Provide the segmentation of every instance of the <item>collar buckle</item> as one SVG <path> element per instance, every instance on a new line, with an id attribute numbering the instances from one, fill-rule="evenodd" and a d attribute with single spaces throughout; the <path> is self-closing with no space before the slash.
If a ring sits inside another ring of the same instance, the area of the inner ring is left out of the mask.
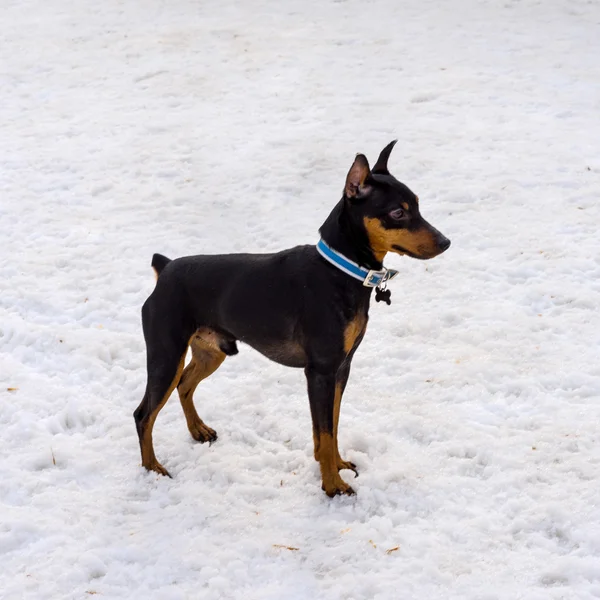
<path id="1" fill-rule="evenodd" d="M 375 288 L 384 285 L 388 281 L 394 278 L 398 273 L 396 270 L 383 268 L 382 270 L 369 270 L 367 274 L 363 283 L 365 287 Z"/>
<path id="2" fill-rule="evenodd" d="M 384 282 L 385 278 L 386 272 L 385 270 L 369 270 L 363 282 L 363 286 L 372 288 L 380 286 Z"/>

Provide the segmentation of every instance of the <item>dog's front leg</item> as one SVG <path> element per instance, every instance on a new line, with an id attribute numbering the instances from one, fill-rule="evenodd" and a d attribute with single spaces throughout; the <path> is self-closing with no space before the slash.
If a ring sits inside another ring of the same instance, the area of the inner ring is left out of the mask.
<path id="1" fill-rule="evenodd" d="M 353 489 L 343 481 L 338 472 L 338 455 L 334 431 L 334 413 L 336 394 L 336 376 L 337 368 L 327 365 L 308 365 L 305 370 L 308 386 L 308 392 L 312 418 L 316 452 L 315 456 L 319 462 L 322 476 L 322 488 L 330 498 L 339 494 L 346 494 L 351 495 L 355 493 Z"/>

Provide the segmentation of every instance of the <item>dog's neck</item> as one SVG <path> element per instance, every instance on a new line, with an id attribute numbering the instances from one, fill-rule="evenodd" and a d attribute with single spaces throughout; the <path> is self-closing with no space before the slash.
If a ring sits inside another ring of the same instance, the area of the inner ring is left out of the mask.
<path id="1" fill-rule="evenodd" d="M 380 270 L 383 266 L 381 261 L 376 258 L 371 248 L 367 234 L 363 224 L 355 221 L 351 216 L 346 205 L 346 201 L 343 197 L 332 211 L 319 230 L 324 241 L 332 248 L 347 258 L 368 269 Z"/>

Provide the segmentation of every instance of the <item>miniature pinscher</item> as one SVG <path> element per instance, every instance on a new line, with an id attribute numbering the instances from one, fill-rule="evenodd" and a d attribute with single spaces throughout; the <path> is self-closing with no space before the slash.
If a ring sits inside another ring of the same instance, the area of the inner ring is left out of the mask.
<path id="1" fill-rule="evenodd" d="M 305 245 L 271 254 L 196 255 L 171 260 L 157 253 L 151 262 L 157 276 L 156 287 L 142 307 L 142 322 L 147 351 L 147 385 L 143 399 L 134 414 L 141 450 L 143 467 L 166 476 L 170 474 L 156 459 L 151 435 L 157 415 L 176 387 L 191 435 L 197 442 L 215 442 L 218 434 L 198 417 L 192 395 L 200 382 L 214 373 L 227 357 L 238 353 L 238 339 L 281 365 L 305 369 L 313 428 L 314 456 L 321 466 L 322 488 L 329 496 L 355 493 L 338 472 L 348 468 L 357 474 L 356 465 L 340 457 L 337 438 L 341 399 L 350 373 L 352 358 L 366 331 L 371 293 L 375 287 L 378 300 L 390 301 L 386 282 L 397 273 L 382 267 L 387 251 L 424 260 L 432 258 L 447 250 L 451 242 L 421 216 L 418 197 L 388 172 L 387 161 L 396 141 L 385 147 L 371 171 L 366 157 L 358 153 L 347 175 L 342 197 L 320 229 L 321 239 L 317 245 Z M 187 349 L 191 347 L 191 362 L 184 368 Z"/>

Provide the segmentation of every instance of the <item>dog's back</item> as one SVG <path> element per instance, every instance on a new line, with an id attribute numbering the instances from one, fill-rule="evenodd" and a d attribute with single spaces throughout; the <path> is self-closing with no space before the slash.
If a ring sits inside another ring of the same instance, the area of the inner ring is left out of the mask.
<path id="1" fill-rule="evenodd" d="M 143 309 L 158 318 L 170 319 L 173 314 L 178 315 L 178 321 L 185 323 L 190 334 L 199 327 L 209 327 L 232 339 L 244 341 L 268 357 L 287 366 L 304 367 L 303 354 L 298 351 L 299 336 L 303 333 L 298 330 L 299 316 L 305 311 L 317 310 L 306 297 L 306 290 L 309 285 L 319 289 L 330 284 L 327 273 L 331 268 L 319 258 L 313 246 L 300 246 L 277 253 L 262 254 L 199 255 L 179 258 L 171 261 L 161 255 L 154 255 L 152 264 L 159 275 L 156 287 Z M 288 352 L 280 350 L 281 340 L 290 340 Z"/>

